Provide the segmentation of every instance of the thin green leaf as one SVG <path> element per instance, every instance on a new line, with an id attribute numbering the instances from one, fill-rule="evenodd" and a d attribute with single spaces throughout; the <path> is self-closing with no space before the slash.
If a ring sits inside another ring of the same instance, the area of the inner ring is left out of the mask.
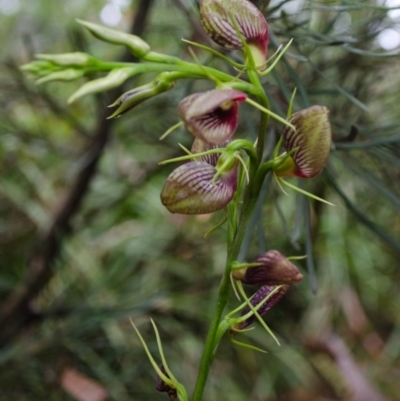
<path id="1" fill-rule="evenodd" d="M 248 349 L 263 353 L 267 353 L 267 351 L 255 346 L 246 343 L 240 342 L 236 340 L 231 337 L 230 338 L 231 343 L 232 343 L 238 346 Z"/>
<path id="2" fill-rule="evenodd" d="M 331 206 L 335 206 L 335 205 L 304 190 L 296 186 L 291 184 L 279 177 L 277 177 L 277 180 L 282 184 L 306 196 L 313 199 L 327 204 Z"/>

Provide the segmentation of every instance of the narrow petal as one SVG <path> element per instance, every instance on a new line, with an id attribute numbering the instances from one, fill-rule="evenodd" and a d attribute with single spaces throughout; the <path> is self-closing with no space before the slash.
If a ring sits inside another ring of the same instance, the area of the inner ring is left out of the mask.
<path id="1" fill-rule="evenodd" d="M 293 114 L 288 121 L 295 126 L 296 131 L 286 128 L 283 134 L 285 148 L 289 151 L 296 148 L 299 148 L 292 156 L 297 167 L 293 174 L 299 177 L 308 178 L 315 177 L 324 167 L 329 156 L 332 138 L 331 128 L 328 116 L 330 111 L 325 107 L 316 105 Z"/>
<path id="2" fill-rule="evenodd" d="M 236 168 L 229 172 L 225 173 L 213 184 L 212 181 L 216 171 L 215 167 L 203 161 L 187 163 L 179 167 L 172 172 L 165 183 L 161 195 L 161 201 L 167 209 L 173 213 L 192 214 L 202 214 L 211 213 L 221 209 L 227 205 L 231 200 L 236 190 L 237 172 Z"/>
<path id="3" fill-rule="evenodd" d="M 238 103 L 243 101 L 248 97 L 245 93 L 235 90 L 228 89 L 224 90 L 213 90 L 205 92 L 193 94 L 183 99 L 180 103 L 178 109 L 179 114 L 188 130 L 195 136 L 211 144 L 219 144 L 224 143 L 232 137 L 238 125 Z"/>

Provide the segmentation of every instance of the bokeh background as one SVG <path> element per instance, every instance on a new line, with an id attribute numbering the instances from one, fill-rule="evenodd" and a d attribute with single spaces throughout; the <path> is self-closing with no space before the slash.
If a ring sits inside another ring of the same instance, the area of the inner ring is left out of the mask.
<path id="1" fill-rule="evenodd" d="M 225 228 L 204 239 L 204 233 L 222 219 L 222 213 L 193 217 L 172 215 L 160 204 L 159 195 L 163 182 L 174 166 L 158 166 L 159 161 L 180 154 L 177 142 L 190 146 L 191 136 L 182 129 L 161 143 L 160 135 L 178 120 L 176 106 L 186 94 L 213 87 L 207 82 L 179 82 L 175 89 L 144 103 L 118 120 L 106 120 L 115 93 L 84 98 L 67 107 L 66 100 L 85 80 L 37 86 L 29 76 L 20 72 L 19 66 L 32 60 L 35 53 L 88 52 L 106 61 L 124 58 L 124 49 L 95 40 L 75 22 L 76 17 L 142 35 L 155 50 L 191 59 L 184 38 L 209 44 L 198 21 L 198 4 L 193 0 L 0 0 L 0 390 L 0 400 L 67 400 L 90 401 L 165 400 L 169 397 L 154 390 L 156 377 L 128 320 L 132 317 L 156 357 L 158 351 L 149 318 L 158 324 L 169 366 L 191 393 L 225 258 Z M 328 106 L 335 137 L 329 164 L 322 175 L 300 185 L 337 205 L 332 207 L 309 201 L 291 191 L 286 195 L 270 180 L 266 180 L 261 201 L 249 230 L 241 258 L 252 257 L 267 249 L 277 249 L 288 256 L 308 253 L 308 259 L 297 263 L 305 277 L 264 318 L 281 342 L 279 348 L 260 326 L 240 339 L 269 351 L 263 355 L 222 342 L 203 398 L 209 401 L 328 401 L 337 400 L 364 401 L 400 400 L 400 111 L 400 2 L 395 0 L 279 1 L 254 0 L 267 17 L 271 32 L 269 55 L 293 37 L 293 46 L 264 83 L 274 111 L 284 116 L 292 90 L 297 86 L 296 111 L 316 103 Z M 239 136 L 255 139 L 259 114 L 245 104 L 241 109 Z M 270 152 L 283 126 L 273 123 L 269 126 L 266 153 Z M 204 52 L 195 51 L 200 61 L 229 71 L 228 67 Z M 150 74 L 127 82 L 124 91 L 152 80 Z M 229 307 L 238 305 L 233 296 Z"/>

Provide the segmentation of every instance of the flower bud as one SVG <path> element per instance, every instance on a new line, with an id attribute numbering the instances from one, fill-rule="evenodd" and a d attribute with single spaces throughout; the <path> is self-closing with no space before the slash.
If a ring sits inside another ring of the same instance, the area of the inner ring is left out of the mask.
<path id="1" fill-rule="evenodd" d="M 74 69 L 64 69 L 66 70 L 57 71 L 49 74 L 41 78 L 36 81 L 36 84 L 41 84 L 46 83 L 52 81 L 69 81 L 77 79 L 83 76 L 84 75 L 84 71 L 79 69 L 80 70 Z"/>
<path id="2" fill-rule="evenodd" d="M 261 70 L 265 69 L 265 65 L 269 35 L 267 22 L 262 14 L 253 3 L 247 0 L 202 0 L 200 3 L 200 12 L 201 22 L 207 34 L 218 44 L 227 49 L 243 49 L 243 44 L 235 29 L 237 29 L 244 38 L 250 49 L 256 66 L 259 66 Z M 237 28 L 233 24 L 232 20 L 236 22 Z"/>
<path id="3" fill-rule="evenodd" d="M 221 144 L 225 143 L 233 136 L 238 124 L 238 103 L 243 101 L 248 97 L 245 93 L 237 90 L 229 89 L 223 90 L 214 90 L 193 94 L 185 98 L 179 103 L 178 110 L 179 114 L 188 130 L 196 137 L 211 144 Z"/>
<path id="4" fill-rule="evenodd" d="M 54 64 L 48 61 L 42 60 L 35 60 L 35 61 L 25 64 L 20 67 L 21 70 L 33 73 L 37 75 L 44 75 L 49 73 L 55 70 L 55 68 Z"/>
<path id="5" fill-rule="evenodd" d="M 295 265 L 289 261 L 286 257 L 276 250 L 271 250 L 259 256 L 251 263 L 259 263 L 261 266 L 249 267 L 245 269 L 237 270 L 232 270 L 232 276 L 246 284 L 255 285 L 280 285 L 285 284 L 289 285 L 301 281 L 303 277 Z"/>
<path id="6" fill-rule="evenodd" d="M 150 50 L 150 46 L 144 41 L 140 37 L 130 34 L 122 32 L 109 28 L 96 24 L 84 21 L 78 19 L 77 21 L 82 25 L 86 27 L 94 36 L 101 40 L 114 44 L 125 45 L 131 52 L 135 56 L 140 58 L 146 55 Z"/>
<path id="7" fill-rule="evenodd" d="M 331 128 L 328 116 L 330 111 L 325 107 L 316 105 L 292 114 L 288 121 L 297 129 L 295 131 L 289 127 L 286 127 L 283 133 L 284 145 L 288 152 L 297 148 L 295 152 L 285 160 L 285 162 L 274 170 L 278 176 L 292 175 L 303 178 L 311 178 L 321 172 L 325 165 L 329 156 L 332 138 Z"/>
<path id="8" fill-rule="evenodd" d="M 253 307 L 256 307 L 263 301 L 268 297 L 269 297 L 256 312 L 261 316 L 262 316 L 276 304 L 283 296 L 289 288 L 288 284 L 280 286 L 278 290 L 271 295 L 270 295 L 276 288 L 276 286 L 272 286 L 264 285 L 257 291 L 251 299 L 250 302 Z M 252 315 L 251 316 L 234 327 L 238 330 L 244 329 L 250 325 L 256 320 L 256 316 Z M 243 316 L 250 312 L 250 309 L 247 305 L 242 311 L 241 316 Z M 230 335 L 232 335 L 236 332 L 232 331 Z"/>
<path id="9" fill-rule="evenodd" d="M 158 95 L 173 88 L 175 84 L 175 82 L 168 81 L 168 79 L 158 78 L 152 82 L 148 84 L 136 88 L 125 93 L 119 98 L 111 105 L 109 107 L 119 106 L 118 109 L 107 119 L 118 117 L 127 111 L 135 107 L 146 100 Z"/>
<path id="10" fill-rule="evenodd" d="M 48 55 L 50 54 L 38 54 L 34 56 L 38 59 L 48 61 L 60 66 L 69 66 L 69 65 L 78 67 L 83 67 L 92 65 L 95 63 L 96 59 L 88 54 L 81 52 L 73 52 L 75 53 L 54 54 Z"/>
<path id="11" fill-rule="evenodd" d="M 68 103 L 72 103 L 79 98 L 88 94 L 103 92 L 119 86 L 123 84 L 127 79 L 135 73 L 136 69 L 135 67 L 126 67 L 112 70 L 107 76 L 97 79 L 88 82 L 80 87 L 77 91 L 72 94 L 68 100 Z"/>

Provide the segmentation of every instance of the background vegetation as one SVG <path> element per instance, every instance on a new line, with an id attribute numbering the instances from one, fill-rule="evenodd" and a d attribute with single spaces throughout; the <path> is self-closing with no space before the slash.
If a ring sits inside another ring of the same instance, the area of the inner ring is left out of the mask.
<path id="1" fill-rule="evenodd" d="M 197 17 L 197 6 L 194 0 L 124 0 L 56 1 L 0 0 L 2 48 L 0 82 L 0 398 L 6 400 L 166 400 L 166 395 L 155 393 L 155 375 L 128 321 L 131 316 L 155 352 L 157 348 L 148 318 L 157 322 L 170 366 L 189 390 L 193 387 L 208 323 L 225 258 L 224 228 L 204 240 L 203 234 L 221 219 L 219 215 L 190 217 L 170 215 L 158 200 L 162 185 L 173 166 L 161 167 L 157 163 L 178 153 L 177 141 L 189 146 L 191 137 L 182 130 L 160 143 L 159 136 L 178 120 L 176 106 L 184 95 L 211 87 L 208 82 L 180 82 L 174 90 L 143 104 L 116 121 L 105 120 L 108 105 L 117 94 L 85 98 L 69 107 L 65 101 L 80 83 L 53 83 L 37 87 L 17 66 L 32 60 L 34 53 L 57 53 L 84 50 L 104 60 L 125 57 L 123 49 L 94 40 L 73 19 L 114 24 L 120 29 L 142 34 L 155 50 L 191 58 L 181 37 L 207 43 Z M 279 348 L 259 327 L 242 339 L 268 350 L 266 356 L 222 343 L 207 388 L 205 400 L 293 401 L 334 400 L 370 401 L 400 400 L 400 268 L 400 132 L 399 95 L 400 77 L 399 46 L 388 39 L 400 36 L 399 13 L 390 1 L 253 1 L 266 13 L 271 29 L 270 53 L 293 37 L 294 45 L 265 84 L 275 112 L 283 114 L 292 90 L 297 87 L 296 110 L 318 103 L 330 108 L 335 141 L 327 171 L 303 186 L 334 203 L 336 208 L 312 203 L 310 214 L 306 199 L 292 193 L 284 194 L 267 179 L 264 194 L 242 252 L 242 257 L 277 248 L 287 255 L 312 254 L 306 261 L 297 263 L 305 276 L 265 318 L 282 343 Z M 259 115 L 243 105 L 239 135 L 254 138 Z M 267 145 L 271 150 L 282 127 L 277 124 L 269 129 Z M 201 61 L 221 66 L 221 62 L 199 51 Z M 125 89 L 145 83 L 152 77 L 143 77 L 130 81 Z M 86 395 L 70 388 L 93 389 Z"/>

